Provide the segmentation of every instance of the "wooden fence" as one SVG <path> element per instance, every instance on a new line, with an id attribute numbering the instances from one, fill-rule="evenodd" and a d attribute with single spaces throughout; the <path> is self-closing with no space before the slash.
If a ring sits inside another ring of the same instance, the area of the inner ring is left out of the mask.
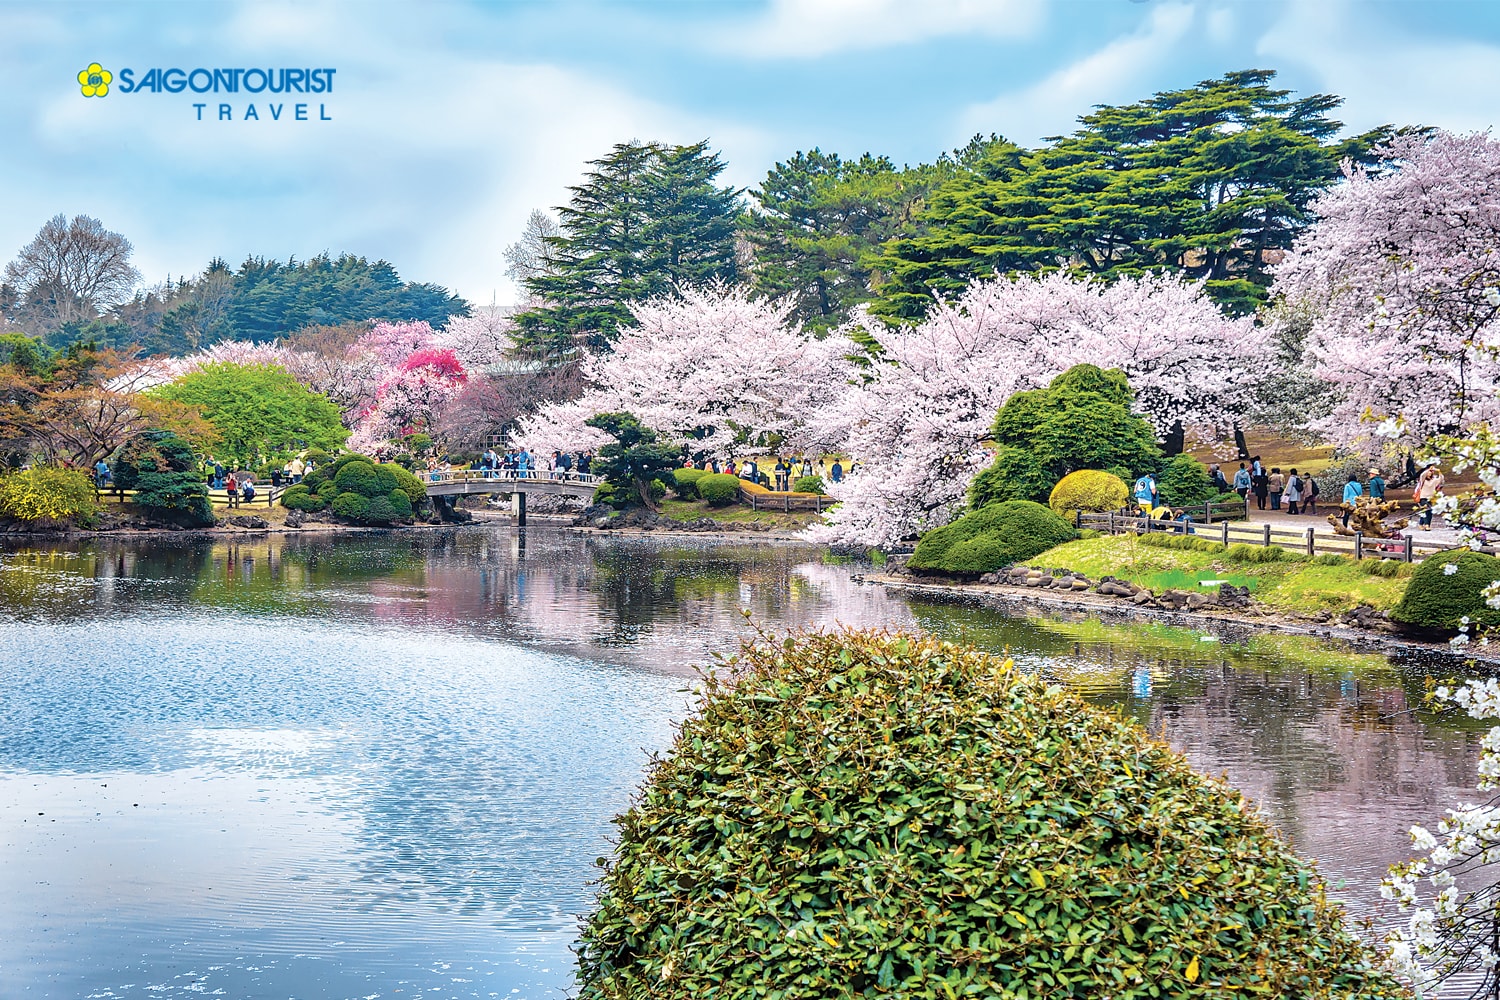
<path id="1" fill-rule="evenodd" d="M 1114 534 L 1127 533 L 1189 534 L 1227 546 L 1238 543 L 1278 547 L 1303 553 L 1310 557 L 1322 554 L 1335 554 L 1356 559 L 1375 558 L 1418 562 L 1430 555 L 1453 548 L 1451 543 L 1420 539 L 1407 535 L 1390 538 L 1369 538 L 1360 533 L 1345 535 L 1317 531 L 1311 527 L 1301 531 L 1273 526 L 1269 523 L 1253 524 L 1236 523 L 1226 520 L 1213 524 L 1147 518 L 1123 512 L 1091 513 L 1080 512 L 1076 519 L 1077 526 Z"/>
<path id="2" fill-rule="evenodd" d="M 781 511 L 785 512 L 802 511 L 813 511 L 820 512 L 837 502 L 831 498 L 820 494 L 772 491 L 743 481 L 739 493 L 741 501 L 749 505 L 754 510 Z"/>
<path id="3" fill-rule="evenodd" d="M 286 487 L 273 488 L 257 484 L 254 499 L 248 503 L 241 499 L 236 499 L 235 508 L 258 506 L 272 507 L 285 491 Z M 137 491 L 133 490 L 122 490 L 112 487 L 96 488 L 96 501 L 122 503 L 133 497 Z M 230 499 L 225 489 L 208 490 L 208 496 L 211 506 L 230 507 Z"/>

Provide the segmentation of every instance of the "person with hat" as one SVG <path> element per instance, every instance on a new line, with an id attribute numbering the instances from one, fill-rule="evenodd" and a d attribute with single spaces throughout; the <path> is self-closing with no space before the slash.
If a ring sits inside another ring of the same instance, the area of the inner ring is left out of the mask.
<path id="1" fill-rule="evenodd" d="M 1372 499 L 1378 501 L 1383 501 L 1385 492 L 1385 482 L 1377 468 L 1371 468 L 1369 471 L 1369 477 L 1367 488 L 1367 495 Z"/>

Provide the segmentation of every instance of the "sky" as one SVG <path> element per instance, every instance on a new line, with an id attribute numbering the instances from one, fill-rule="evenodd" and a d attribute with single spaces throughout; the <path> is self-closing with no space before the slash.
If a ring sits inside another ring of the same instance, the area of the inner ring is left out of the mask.
<path id="1" fill-rule="evenodd" d="M 91 215 L 131 240 L 146 284 L 200 271 L 216 255 L 235 265 L 249 255 L 282 259 L 345 251 L 392 262 L 405 279 L 441 283 L 479 305 L 515 299 L 502 256 L 531 210 L 562 204 L 590 161 L 624 140 L 709 141 L 727 161 L 723 182 L 753 188 L 773 164 L 800 150 L 886 154 L 898 163 L 927 162 L 978 133 L 997 133 L 1027 146 L 1066 131 L 1094 105 L 1124 103 L 1243 68 L 1273 69 L 1294 93 L 1334 93 L 1346 100 L 1338 115 L 1352 133 L 1386 122 L 1478 131 L 1500 122 L 1500 2 L 1458 0 L 675 0 L 671 2 L 222 2 L 0 2 L 0 263 L 11 258 L 54 213 Z M 332 92 L 291 95 L 124 91 L 124 69 L 139 83 L 151 68 L 333 68 Z M 110 94 L 85 98 L 76 76 L 92 62 L 114 73 Z"/>

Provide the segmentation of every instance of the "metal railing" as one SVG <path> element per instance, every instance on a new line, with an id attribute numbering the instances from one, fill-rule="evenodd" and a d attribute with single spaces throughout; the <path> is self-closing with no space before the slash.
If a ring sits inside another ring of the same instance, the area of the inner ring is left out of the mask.
<path id="1" fill-rule="evenodd" d="M 482 482 L 561 483 L 580 485 L 597 485 L 603 482 L 603 478 L 597 475 L 557 470 L 530 469 L 526 470 L 506 469 L 462 469 L 447 471 L 423 471 L 416 474 L 421 481 L 427 484 L 455 482 Z"/>

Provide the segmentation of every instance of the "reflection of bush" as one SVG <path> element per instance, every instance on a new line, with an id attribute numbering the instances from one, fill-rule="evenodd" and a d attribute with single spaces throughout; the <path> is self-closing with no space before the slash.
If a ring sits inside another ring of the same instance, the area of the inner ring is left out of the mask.
<path id="1" fill-rule="evenodd" d="M 1404 996 L 1324 898 L 1321 883 L 1238 795 L 1193 771 L 1184 759 L 1144 731 L 974 650 L 906 635 L 841 633 L 769 643 L 744 651 L 731 680 L 708 680 L 702 703 L 620 824 L 619 846 L 579 946 L 580 997 L 775 995 L 792 1000 L 840 995 L 904 995 L 934 981 L 958 984 L 954 995 L 1015 996 L 1042 983 L 1066 983 L 1069 996 L 1217 995 L 1226 985 L 1268 995 Z"/>

